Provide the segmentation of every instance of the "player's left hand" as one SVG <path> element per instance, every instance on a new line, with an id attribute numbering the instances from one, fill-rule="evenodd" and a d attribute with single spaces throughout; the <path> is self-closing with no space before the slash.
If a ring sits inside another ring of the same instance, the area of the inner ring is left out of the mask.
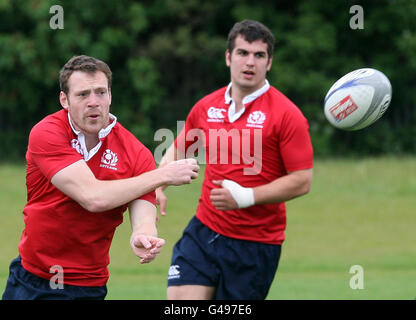
<path id="1" fill-rule="evenodd" d="M 134 254 L 140 258 L 140 263 L 148 263 L 155 259 L 155 258 L 160 252 L 162 247 L 165 243 L 165 240 L 154 236 L 143 234 L 134 234 L 131 236 L 130 243 Z"/>
<path id="2" fill-rule="evenodd" d="M 227 210 L 234 210 L 239 208 L 237 203 L 228 189 L 222 187 L 222 184 L 223 180 L 213 180 L 212 182 L 216 185 L 220 186 L 220 188 L 216 188 L 211 190 L 210 197 L 210 199 L 212 203 L 216 209 L 224 211 Z"/>

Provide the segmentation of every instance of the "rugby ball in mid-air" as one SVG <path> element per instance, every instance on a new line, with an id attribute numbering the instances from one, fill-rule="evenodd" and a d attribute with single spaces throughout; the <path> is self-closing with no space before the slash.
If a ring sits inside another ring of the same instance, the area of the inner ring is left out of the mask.
<path id="1" fill-rule="evenodd" d="M 390 82 L 386 76 L 381 72 L 375 69 L 369 68 L 363 68 L 351 72 L 345 75 L 333 84 L 326 95 L 324 102 L 324 109 L 326 118 L 331 124 L 337 128 L 345 130 L 358 130 L 366 127 L 378 120 L 386 111 L 390 103 L 392 94 L 392 90 Z"/>

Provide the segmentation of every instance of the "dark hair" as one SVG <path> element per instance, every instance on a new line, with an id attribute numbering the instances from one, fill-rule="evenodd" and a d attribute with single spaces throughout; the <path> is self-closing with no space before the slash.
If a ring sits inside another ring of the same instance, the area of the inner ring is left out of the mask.
<path id="1" fill-rule="evenodd" d="M 267 48 L 268 58 L 272 57 L 273 55 L 275 38 L 269 29 L 261 23 L 257 21 L 251 20 L 244 20 L 235 24 L 228 34 L 227 47 L 228 50 L 231 54 L 235 46 L 235 40 L 239 34 L 244 37 L 244 39 L 250 43 L 257 40 L 263 40 L 267 44 Z"/>
<path id="2" fill-rule="evenodd" d="M 108 65 L 104 62 L 96 58 L 84 55 L 72 57 L 61 69 L 59 75 L 60 89 L 67 95 L 69 91 L 68 80 L 74 71 L 80 71 L 88 73 L 94 73 L 99 71 L 103 72 L 106 76 L 108 81 L 108 88 L 111 89 L 112 77 L 112 73 Z"/>

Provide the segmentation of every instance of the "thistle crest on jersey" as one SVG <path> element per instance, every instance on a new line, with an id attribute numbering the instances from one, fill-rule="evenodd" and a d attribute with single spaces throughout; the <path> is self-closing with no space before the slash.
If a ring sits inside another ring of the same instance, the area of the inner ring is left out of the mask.
<path id="1" fill-rule="evenodd" d="M 106 149 L 103 154 L 101 158 L 101 165 L 99 166 L 115 170 L 117 170 L 116 166 L 118 161 L 118 159 L 117 154 L 113 152 L 109 149 Z"/>
<path id="2" fill-rule="evenodd" d="M 253 111 L 249 116 L 247 120 L 247 126 L 250 127 L 263 128 L 263 124 L 266 119 L 266 116 L 264 112 L 260 111 Z"/>

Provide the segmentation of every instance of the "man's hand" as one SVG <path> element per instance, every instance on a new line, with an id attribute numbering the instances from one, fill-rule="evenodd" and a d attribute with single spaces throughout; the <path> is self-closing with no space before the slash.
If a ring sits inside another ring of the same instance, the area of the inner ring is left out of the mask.
<path id="1" fill-rule="evenodd" d="M 183 159 L 175 161 L 170 162 L 159 170 L 162 170 L 168 179 L 167 185 L 176 185 L 189 184 L 192 179 L 196 179 L 198 177 L 199 167 L 197 163 L 196 159 L 191 158 L 187 159 Z"/>
<path id="2" fill-rule="evenodd" d="M 160 170 L 164 170 L 164 172 L 169 179 L 169 183 L 156 189 L 156 202 L 159 206 L 160 212 L 162 216 L 166 215 L 167 198 L 163 190 L 169 185 L 176 185 L 189 184 L 192 179 L 196 179 L 198 177 L 199 167 L 196 160 L 192 158 L 187 159 L 183 159 L 175 161 L 172 161 L 163 166 Z M 157 217 L 157 221 L 159 221 L 159 217 Z"/>
<path id="3" fill-rule="evenodd" d="M 160 252 L 162 247 L 165 243 L 165 240 L 157 237 L 138 233 L 140 234 L 134 234 L 131 236 L 130 243 L 134 254 L 140 258 L 140 263 L 148 263 L 155 259 L 155 258 Z"/>
<path id="4" fill-rule="evenodd" d="M 158 206 L 159 204 L 159 209 L 162 216 L 165 216 L 166 214 L 167 198 L 164 192 L 164 188 L 162 187 L 155 189 L 156 195 L 156 202 Z M 157 217 L 157 221 L 159 221 L 159 217 Z"/>
<path id="5" fill-rule="evenodd" d="M 233 210 L 241 208 L 245 208 L 254 205 L 254 196 L 252 188 L 245 188 L 235 182 L 231 180 L 213 180 L 214 184 L 223 187 L 211 190 L 210 199 L 213 205 L 219 210 Z"/>

